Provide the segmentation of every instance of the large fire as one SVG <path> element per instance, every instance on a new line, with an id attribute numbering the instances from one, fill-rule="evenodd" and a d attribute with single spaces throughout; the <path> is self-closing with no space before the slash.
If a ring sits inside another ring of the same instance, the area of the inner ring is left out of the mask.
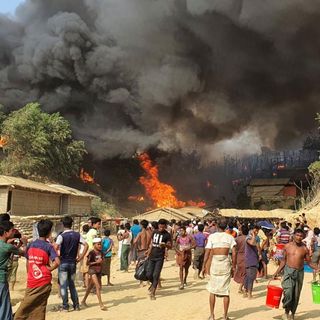
<path id="1" fill-rule="evenodd" d="M 147 175 L 140 177 L 139 181 L 144 187 L 146 191 L 147 196 L 152 200 L 154 207 L 168 207 L 179 208 L 183 207 L 187 205 L 192 206 L 204 207 L 206 204 L 202 200 L 201 202 L 189 201 L 185 202 L 177 199 L 176 194 L 176 190 L 171 185 L 163 183 L 159 181 L 158 166 L 153 164 L 148 154 L 143 152 L 139 157 L 141 167 L 142 167 Z"/>
<path id="2" fill-rule="evenodd" d="M 83 170 L 85 169 L 81 168 L 79 178 L 80 176 L 80 178 L 84 183 L 91 184 L 95 184 L 95 179 L 87 172 Z"/>

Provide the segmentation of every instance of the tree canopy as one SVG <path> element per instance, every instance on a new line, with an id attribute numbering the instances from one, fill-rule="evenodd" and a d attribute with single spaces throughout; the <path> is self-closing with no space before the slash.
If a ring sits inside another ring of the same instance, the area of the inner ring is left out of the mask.
<path id="1" fill-rule="evenodd" d="M 114 217 L 119 216 L 119 212 L 117 208 L 113 203 L 109 203 L 104 201 L 103 202 L 101 198 L 94 198 L 92 201 L 92 214 L 95 216 L 104 217 L 104 215 L 108 215 L 112 217 Z"/>
<path id="2" fill-rule="evenodd" d="M 1 136 L 7 141 L 3 146 L 4 156 L 0 163 L 0 170 L 2 174 L 32 178 L 35 180 L 44 181 L 64 182 L 69 178 L 78 174 L 83 157 L 86 152 L 84 142 L 73 139 L 69 122 L 58 113 L 49 114 L 42 111 L 38 103 L 31 103 L 18 110 L 12 112 L 3 120 L 1 130 Z"/>

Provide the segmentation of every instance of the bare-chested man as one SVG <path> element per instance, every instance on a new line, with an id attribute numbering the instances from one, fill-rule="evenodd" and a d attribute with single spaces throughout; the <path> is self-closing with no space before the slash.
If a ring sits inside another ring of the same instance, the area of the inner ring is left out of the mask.
<path id="1" fill-rule="evenodd" d="M 300 293 L 302 288 L 304 275 L 304 259 L 310 267 L 316 270 L 318 269 L 318 266 L 312 263 L 307 248 L 302 241 L 305 236 L 303 229 L 295 229 L 293 237 L 293 241 L 285 245 L 284 250 L 284 258 L 281 262 L 277 270 L 274 275 L 274 278 L 278 276 L 280 272 L 284 269 L 284 273 L 282 281 L 282 286 L 284 291 L 283 306 L 285 313 L 282 318 L 286 320 L 290 319 L 294 320 L 294 316 L 299 302 Z M 291 315 L 289 314 L 291 311 Z"/>

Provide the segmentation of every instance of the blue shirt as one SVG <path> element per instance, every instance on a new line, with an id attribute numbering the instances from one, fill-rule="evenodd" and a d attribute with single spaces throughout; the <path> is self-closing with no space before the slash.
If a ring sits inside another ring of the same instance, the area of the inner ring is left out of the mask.
<path id="1" fill-rule="evenodd" d="M 136 238 L 139 233 L 140 233 L 142 229 L 140 225 L 138 225 L 134 224 L 131 228 L 130 230 L 133 236 L 133 238 Z"/>
<path id="2" fill-rule="evenodd" d="M 105 237 L 104 239 L 103 237 L 102 244 L 102 252 L 104 253 L 104 257 L 109 258 L 107 257 L 112 257 L 112 253 L 111 249 L 109 252 L 105 253 L 108 249 L 110 249 L 111 245 L 113 244 L 113 240 L 109 238 Z"/>
<path id="3" fill-rule="evenodd" d="M 204 249 L 206 242 L 206 236 L 201 232 L 199 232 L 195 234 L 194 237 L 196 244 L 197 247 L 203 247 Z"/>

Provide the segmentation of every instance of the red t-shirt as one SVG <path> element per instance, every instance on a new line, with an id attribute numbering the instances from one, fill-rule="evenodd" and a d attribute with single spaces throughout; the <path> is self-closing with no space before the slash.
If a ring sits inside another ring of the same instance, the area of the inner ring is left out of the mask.
<path id="1" fill-rule="evenodd" d="M 46 285 L 51 283 L 52 276 L 50 270 L 46 267 L 49 266 L 49 260 L 54 260 L 57 256 L 56 252 L 51 244 L 43 240 L 37 239 L 31 243 L 28 247 L 26 256 L 28 260 L 28 264 L 27 287 L 30 288 L 34 288 Z"/>

